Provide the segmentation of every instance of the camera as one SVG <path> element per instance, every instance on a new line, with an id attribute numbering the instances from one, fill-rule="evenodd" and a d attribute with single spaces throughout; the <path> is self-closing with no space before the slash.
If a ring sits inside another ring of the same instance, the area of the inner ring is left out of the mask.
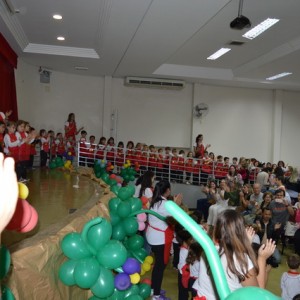
<path id="1" fill-rule="evenodd" d="M 272 268 L 277 268 L 279 265 L 277 261 L 274 256 L 270 256 L 267 260 L 267 262 L 266 260 L 267 265 L 271 265 Z"/>

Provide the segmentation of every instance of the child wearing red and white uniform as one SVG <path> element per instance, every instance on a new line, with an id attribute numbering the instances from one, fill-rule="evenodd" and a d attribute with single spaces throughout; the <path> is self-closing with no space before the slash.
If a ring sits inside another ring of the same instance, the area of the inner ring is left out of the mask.
<path id="1" fill-rule="evenodd" d="M 102 136 L 99 141 L 98 145 L 97 146 L 97 151 L 95 155 L 95 158 L 101 160 L 105 159 L 104 158 L 104 154 L 106 145 L 106 138 Z"/>
<path id="2" fill-rule="evenodd" d="M 12 114 L 12 110 L 8 111 L 4 113 L 5 112 L 0 112 L 0 122 L 3 122 L 4 124 L 8 121 L 8 117 Z"/>
<path id="3" fill-rule="evenodd" d="M 19 175 L 20 175 L 19 180 L 23 182 L 23 181 L 27 181 L 27 167 L 29 163 L 30 155 L 29 147 L 28 145 L 32 143 L 34 140 L 25 130 L 25 126 L 26 122 L 21 120 L 20 119 L 17 123 L 16 127 L 16 131 L 15 135 L 19 141 L 18 149 L 19 151 L 19 155 L 17 167 Z"/>
<path id="4" fill-rule="evenodd" d="M 144 144 L 142 149 L 142 153 L 140 159 L 140 167 L 141 173 L 145 173 L 143 172 L 147 171 L 148 167 L 148 145 Z"/>
<path id="5" fill-rule="evenodd" d="M 148 168 L 150 170 L 154 172 L 155 174 L 157 164 L 156 159 L 156 149 L 154 145 L 150 145 L 149 148 L 150 154 L 149 152 Z"/>
<path id="6" fill-rule="evenodd" d="M 157 165 L 156 172 L 156 176 L 157 180 L 161 180 L 163 177 L 164 157 L 163 153 L 163 149 L 161 148 L 159 148 L 156 156 Z"/>
<path id="7" fill-rule="evenodd" d="M 63 138 L 63 137 L 62 133 L 57 133 L 55 142 L 56 146 L 56 153 L 57 157 L 63 158 L 63 155 L 64 157 L 66 151 L 65 142 Z"/>
<path id="8" fill-rule="evenodd" d="M 179 152 L 178 159 L 178 172 L 177 170 L 178 181 L 179 183 L 183 183 L 183 179 L 185 166 L 185 154 L 184 150 L 180 150 Z"/>
<path id="9" fill-rule="evenodd" d="M 87 152 L 87 144 L 86 146 L 87 139 L 86 141 L 87 132 L 84 130 L 81 131 L 81 136 L 79 142 L 80 140 L 79 147 L 79 165 L 81 166 L 85 166 L 86 162 Z"/>
<path id="10" fill-rule="evenodd" d="M 126 161 L 130 161 L 130 163 L 132 163 L 134 156 L 134 143 L 132 141 L 128 141 L 127 143 L 126 150 L 126 157 L 125 161 L 128 162 Z"/>
<path id="11" fill-rule="evenodd" d="M 40 141 L 41 145 L 40 156 L 41 161 L 40 165 L 42 168 L 46 167 L 48 157 L 50 149 L 49 136 L 48 138 L 47 133 L 45 129 L 41 129 L 40 132 Z"/>
<path id="12" fill-rule="evenodd" d="M 5 134 L 4 138 L 4 142 L 5 146 L 4 151 L 5 152 L 7 156 L 12 157 L 15 161 L 15 167 L 17 175 L 18 180 L 19 179 L 21 178 L 20 169 L 18 168 L 19 154 L 19 147 L 20 141 L 17 137 L 15 133 L 16 129 L 16 123 L 11 121 L 10 120 L 7 124 L 7 130 L 8 130 L 7 134 Z"/>
<path id="13" fill-rule="evenodd" d="M 170 173 L 171 181 L 176 182 L 177 182 L 178 178 L 178 160 L 177 149 L 175 148 L 173 148 L 172 151 L 170 165 Z"/>
<path id="14" fill-rule="evenodd" d="M 117 150 L 116 163 L 119 168 L 123 166 L 124 164 L 124 143 L 121 141 L 120 140 L 117 146 Z"/>
<path id="15" fill-rule="evenodd" d="M 114 138 L 112 137 L 110 137 L 107 142 L 106 149 L 107 153 L 106 151 L 106 159 L 107 161 L 112 163 L 113 164 L 114 164 L 115 156 L 115 145 Z"/>
<path id="16" fill-rule="evenodd" d="M 95 136 L 93 135 L 92 134 L 89 138 L 89 143 L 86 144 L 87 148 L 87 166 L 89 167 L 93 167 L 94 165 L 95 157 L 95 153 L 97 145 L 95 143 Z"/>

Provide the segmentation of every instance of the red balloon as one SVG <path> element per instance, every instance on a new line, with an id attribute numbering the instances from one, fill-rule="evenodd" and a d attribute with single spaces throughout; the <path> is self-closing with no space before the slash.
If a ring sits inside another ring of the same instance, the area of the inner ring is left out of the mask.
<path id="1" fill-rule="evenodd" d="M 28 224 L 24 227 L 18 230 L 18 231 L 23 233 L 28 232 L 34 229 L 36 226 L 38 222 L 38 214 L 35 208 L 30 205 L 30 208 L 32 212 L 30 220 Z"/>
<path id="2" fill-rule="evenodd" d="M 151 279 L 147 278 L 145 278 L 141 280 L 141 283 L 143 283 L 147 284 L 151 286 L 151 282 L 152 284 Z"/>
<path id="3" fill-rule="evenodd" d="M 6 229 L 11 230 L 18 230 L 26 226 L 29 222 L 31 218 L 32 212 L 30 205 L 26 200 L 18 199 L 15 212 L 11 220 L 7 226 Z"/>

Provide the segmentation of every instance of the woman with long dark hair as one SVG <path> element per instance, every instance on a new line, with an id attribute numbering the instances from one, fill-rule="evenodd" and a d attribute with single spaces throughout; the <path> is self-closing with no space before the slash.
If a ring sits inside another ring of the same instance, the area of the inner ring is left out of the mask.
<path id="1" fill-rule="evenodd" d="M 254 235 L 254 231 L 251 227 L 245 228 L 243 217 L 235 210 L 227 209 L 220 214 L 217 220 L 213 233 L 213 240 L 220 256 L 221 262 L 225 271 L 227 281 L 231 291 L 247 286 L 257 286 L 261 288 L 265 288 L 267 279 L 266 266 L 266 261 L 273 253 L 275 249 L 275 243 L 271 240 L 267 240 L 259 249 L 257 258 L 251 244 Z M 200 261 L 200 270 L 198 279 L 193 286 L 197 291 L 198 296 L 204 296 L 208 299 L 213 300 L 218 298 L 216 294 L 210 270 L 205 257 L 202 257 Z"/>
<path id="2" fill-rule="evenodd" d="M 152 288 L 154 292 L 153 299 L 166 299 L 162 296 L 160 296 L 161 287 L 163 278 L 163 274 L 169 259 L 172 242 L 174 235 L 174 230 L 165 222 L 152 215 L 149 215 L 148 222 L 148 226 L 146 232 L 146 238 L 151 247 L 151 249 L 154 254 L 155 259 L 155 263 L 152 272 Z M 167 217 L 171 214 L 166 210 L 165 205 L 168 200 L 171 193 L 171 187 L 170 182 L 166 180 L 162 180 L 157 183 L 154 190 L 152 199 L 150 205 L 150 209 L 162 216 Z M 179 205 L 181 204 L 182 200 L 182 194 L 174 195 L 174 202 Z"/>

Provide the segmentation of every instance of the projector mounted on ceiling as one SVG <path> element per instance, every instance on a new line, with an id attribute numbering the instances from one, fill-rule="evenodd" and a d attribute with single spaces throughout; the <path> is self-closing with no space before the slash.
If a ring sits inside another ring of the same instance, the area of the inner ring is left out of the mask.
<path id="1" fill-rule="evenodd" d="M 246 17 L 242 15 L 243 0 L 240 0 L 239 3 L 239 8 L 238 17 L 233 20 L 230 24 L 230 26 L 232 29 L 241 30 L 245 28 L 247 28 L 251 27 L 251 23 L 249 19 Z"/>

